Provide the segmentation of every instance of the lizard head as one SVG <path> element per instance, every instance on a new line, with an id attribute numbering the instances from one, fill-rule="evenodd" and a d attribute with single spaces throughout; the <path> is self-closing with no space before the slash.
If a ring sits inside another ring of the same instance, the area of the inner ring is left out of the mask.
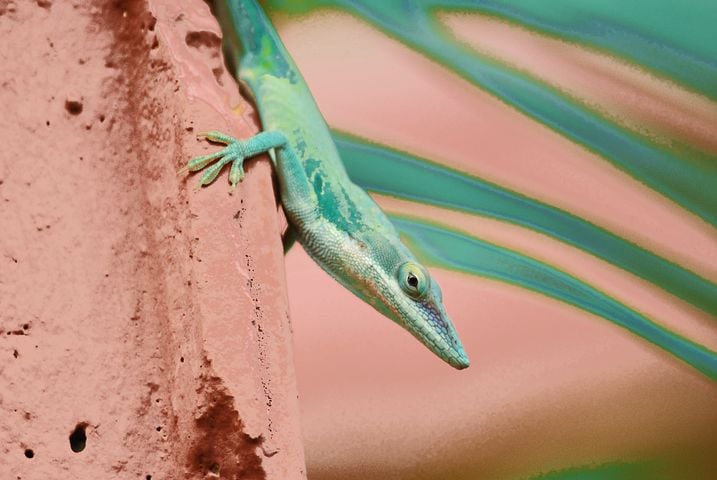
<path id="1" fill-rule="evenodd" d="M 434 353 L 452 366 L 458 369 L 467 368 L 470 363 L 455 329 L 444 308 L 441 288 L 425 267 L 421 265 L 403 245 L 388 245 L 384 243 L 383 248 L 373 252 L 371 263 L 362 265 L 363 272 L 372 271 L 370 275 L 365 275 L 363 284 L 353 291 L 379 311 L 406 329 Z M 381 244 L 380 240 L 376 240 L 373 245 Z"/>
<path id="2" fill-rule="evenodd" d="M 413 260 L 409 260 L 400 264 L 394 271 L 392 294 L 387 300 L 390 309 L 398 318 L 393 319 L 401 324 L 431 350 L 455 368 L 462 369 L 467 368 L 470 364 L 456 331 L 444 308 L 441 288 L 425 267 Z"/>

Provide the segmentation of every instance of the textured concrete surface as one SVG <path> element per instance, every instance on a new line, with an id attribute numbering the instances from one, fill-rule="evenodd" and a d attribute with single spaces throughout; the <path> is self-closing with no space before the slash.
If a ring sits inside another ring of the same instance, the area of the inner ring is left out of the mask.
<path id="1" fill-rule="evenodd" d="M 192 191 L 196 179 L 183 180 L 174 173 L 187 158 L 216 148 L 194 139 L 197 131 L 217 128 L 245 137 L 257 129 L 255 119 L 224 70 L 219 47 L 219 30 L 206 4 L 198 0 L 183 2 L 182 9 L 160 1 L 112 2 L 0 1 L 0 136 L 0 479 L 195 478 L 287 479 L 304 477 L 279 224 L 268 159 L 250 161 L 246 180 L 231 197 L 223 175 L 212 188 Z M 243 115 L 235 116 L 228 106 L 240 104 Z"/>

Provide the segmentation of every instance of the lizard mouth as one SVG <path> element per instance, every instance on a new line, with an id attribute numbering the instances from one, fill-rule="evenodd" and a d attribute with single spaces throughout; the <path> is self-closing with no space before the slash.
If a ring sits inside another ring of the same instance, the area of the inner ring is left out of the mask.
<path id="1" fill-rule="evenodd" d="M 470 361 L 460 341 L 457 333 L 452 323 L 443 309 L 427 302 L 417 303 L 420 321 L 407 324 L 406 328 L 420 341 L 434 353 L 456 369 L 464 369 L 470 366 Z"/>

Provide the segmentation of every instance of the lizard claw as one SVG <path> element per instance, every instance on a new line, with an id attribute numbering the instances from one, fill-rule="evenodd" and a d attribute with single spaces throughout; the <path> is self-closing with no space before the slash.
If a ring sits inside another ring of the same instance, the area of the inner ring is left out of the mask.
<path id="1" fill-rule="evenodd" d="M 197 139 L 202 140 L 206 139 L 213 142 L 220 143 L 227 145 L 237 142 L 235 138 L 217 131 L 210 131 L 206 132 L 202 132 L 197 134 Z"/>

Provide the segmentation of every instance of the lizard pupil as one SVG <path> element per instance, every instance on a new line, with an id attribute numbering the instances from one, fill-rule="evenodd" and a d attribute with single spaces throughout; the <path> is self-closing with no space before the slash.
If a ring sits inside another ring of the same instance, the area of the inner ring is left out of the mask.
<path id="1" fill-rule="evenodd" d="M 411 287 L 416 288 L 418 287 L 418 279 L 413 273 L 409 273 L 407 278 L 407 282 Z"/>

